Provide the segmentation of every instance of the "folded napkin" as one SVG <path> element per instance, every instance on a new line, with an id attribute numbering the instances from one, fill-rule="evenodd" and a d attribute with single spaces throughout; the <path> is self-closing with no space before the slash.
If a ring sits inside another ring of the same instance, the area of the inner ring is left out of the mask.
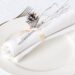
<path id="1" fill-rule="evenodd" d="M 75 11 L 74 10 L 70 10 L 66 12 L 57 18 L 56 18 L 51 22 L 53 23 L 47 24 L 48 25 L 42 28 L 34 29 L 28 29 L 28 31 L 27 30 L 24 31 L 27 31 L 27 32 L 22 35 L 20 35 L 14 39 L 10 40 L 9 40 L 3 44 L 2 48 L 1 46 L 1 50 L 4 54 L 6 58 L 7 55 L 7 58 L 13 60 L 13 61 L 17 61 L 21 60 L 24 56 L 33 50 L 33 48 L 34 48 L 41 43 L 42 40 L 40 39 L 45 39 L 45 41 L 48 37 L 50 39 L 52 35 L 53 35 L 58 32 L 66 28 L 75 24 Z M 25 39 L 23 38 L 28 35 L 32 30 L 33 32 L 33 33 L 29 35 L 30 36 Z"/>

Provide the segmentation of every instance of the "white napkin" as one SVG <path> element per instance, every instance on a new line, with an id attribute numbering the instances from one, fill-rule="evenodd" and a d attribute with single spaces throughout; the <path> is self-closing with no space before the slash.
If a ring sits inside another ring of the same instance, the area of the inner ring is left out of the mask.
<path id="1" fill-rule="evenodd" d="M 41 43 L 40 41 L 40 37 L 36 31 L 35 30 L 33 34 L 32 34 L 25 40 L 20 44 L 19 43 L 20 39 L 21 41 L 22 39 L 24 36 L 25 35 L 20 36 L 13 40 L 10 40 L 4 43 L 1 49 L 3 52 L 4 50 L 5 56 L 6 54 L 8 58 L 14 60 L 19 61 L 20 60 L 27 54 L 31 51 L 32 51 L 32 49 Z M 45 27 L 40 29 L 43 34 L 44 34 L 45 38 L 46 39 L 52 37 L 50 36 L 66 28 L 67 27 L 68 27 L 74 24 L 75 22 L 75 11 L 71 10 L 69 10 L 69 11 L 63 14 L 57 18 L 53 20 L 51 24 L 49 24 Z"/>

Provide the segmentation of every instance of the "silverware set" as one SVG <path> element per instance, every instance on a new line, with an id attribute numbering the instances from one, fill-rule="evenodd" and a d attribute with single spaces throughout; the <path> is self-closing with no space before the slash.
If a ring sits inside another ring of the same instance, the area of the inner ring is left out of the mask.
<path id="1" fill-rule="evenodd" d="M 41 22 L 40 24 L 39 22 L 40 18 L 54 6 L 57 6 L 57 3 L 54 3 L 49 7 L 43 11 L 44 12 L 40 14 L 42 15 L 36 15 L 38 14 L 34 12 L 36 11 L 32 11 L 34 10 L 30 7 L 28 7 L 24 10 L 26 11 L 22 14 L 23 17 L 23 15 L 27 17 L 27 23 L 31 26 L 29 27 L 38 28 L 40 29 L 41 25 L 47 23 L 49 21 L 50 23 L 50 21 L 58 16 L 59 16 L 68 10 L 70 6 L 68 5 L 68 1 L 70 0 L 65 1 L 65 3 L 59 8 L 58 8 L 57 12 L 56 10 L 52 16 L 47 15 L 49 16 L 47 17 L 42 21 Z M 34 31 L 33 29 L 32 31 L 28 32 L 26 36 L 25 34 L 25 38 L 24 36 L 21 41 L 18 43 L 20 44 L 30 36 Z"/>

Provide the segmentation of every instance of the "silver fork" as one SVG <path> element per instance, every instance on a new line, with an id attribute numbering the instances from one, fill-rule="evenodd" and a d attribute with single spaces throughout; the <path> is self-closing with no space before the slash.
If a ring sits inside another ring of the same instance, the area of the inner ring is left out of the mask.
<path id="1" fill-rule="evenodd" d="M 32 8 L 28 6 L 18 17 L 18 18 L 21 17 L 26 16 L 30 14 L 32 10 Z"/>
<path id="2" fill-rule="evenodd" d="M 38 17 L 34 10 L 30 7 L 27 7 L 21 15 L 17 17 L 25 16 L 27 20 L 26 21 L 30 26 L 31 27 L 35 28 L 36 26 L 37 28 L 37 24 L 39 20 L 39 15 Z M 31 32 L 27 32 L 29 33 L 27 34 L 23 37 L 21 41 L 20 40 L 18 44 L 21 44 L 23 41 L 24 40 L 35 31 L 32 30 Z"/>
<path id="3" fill-rule="evenodd" d="M 23 12 L 24 13 L 22 13 L 17 17 L 21 17 L 25 16 L 26 18 L 26 22 L 32 27 L 36 27 L 37 23 L 39 19 L 39 18 L 35 12 L 31 7 L 27 7 Z"/>

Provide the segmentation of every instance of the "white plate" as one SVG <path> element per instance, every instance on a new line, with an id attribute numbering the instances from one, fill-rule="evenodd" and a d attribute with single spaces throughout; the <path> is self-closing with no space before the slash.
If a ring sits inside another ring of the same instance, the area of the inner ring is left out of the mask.
<path id="1" fill-rule="evenodd" d="M 71 54 L 74 54 L 75 52 L 73 51 L 75 48 L 70 35 L 66 34 L 67 35 L 60 36 L 53 39 L 49 40 L 45 42 L 39 46 L 24 58 L 24 60 L 23 60 L 19 63 L 25 67 L 25 69 L 22 68 L 14 64 L 9 61 L 8 61 L 0 56 L 0 67 L 11 73 L 15 75 L 26 75 L 24 74 L 30 75 L 32 74 L 33 75 L 37 73 L 37 74 L 44 75 L 60 75 L 64 73 L 64 75 L 68 74 L 68 75 L 73 71 L 69 72 L 71 71 L 67 72 L 65 73 L 65 70 L 68 70 L 70 70 L 70 68 L 66 69 L 65 68 L 66 65 L 69 64 L 70 64 L 72 58 L 73 60 L 74 56 Z M 29 27 L 30 26 L 25 25 L 25 20 L 23 19 L 25 19 L 24 17 L 17 19 L 16 19 L 9 22 L 0 27 L 0 47 L 4 41 L 5 43 L 5 39 L 6 41 L 8 37 L 9 37 L 14 33 L 23 29 L 25 29 Z M 69 67 L 68 65 L 67 67 Z"/>

